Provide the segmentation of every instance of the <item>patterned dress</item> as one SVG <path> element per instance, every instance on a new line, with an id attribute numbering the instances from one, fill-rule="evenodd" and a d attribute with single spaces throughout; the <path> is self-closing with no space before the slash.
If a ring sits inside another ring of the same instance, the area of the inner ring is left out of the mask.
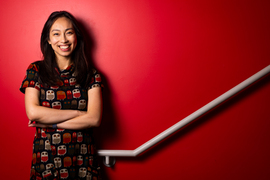
<path id="1" fill-rule="evenodd" d="M 32 165 L 30 179 L 38 180 L 45 179 L 50 179 L 54 180 L 61 179 L 70 179 L 75 180 L 79 179 L 90 180 L 94 180 L 99 179 L 99 167 L 96 158 L 95 147 L 92 136 L 92 129 L 77 130 L 42 128 L 36 128 L 35 139 L 34 137 L 33 148 Z M 100 75 L 94 69 L 94 73 L 91 84 L 87 88 L 82 88 L 80 85 L 76 84 L 76 80 L 74 76 L 74 66 L 72 65 L 62 71 L 57 68 L 55 68 L 61 80 L 58 84 L 58 86 L 46 86 L 40 83 L 39 79 L 38 62 L 34 62 L 28 67 L 25 77 L 19 90 L 24 93 L 26 87 L 33 87 L 40 91 L 40 105 L 48 108 L 63 109 L 69 109 L 85 111 L 87 110 L 88 95 L 86 90 L 96 87 L 102 86 Z"/>

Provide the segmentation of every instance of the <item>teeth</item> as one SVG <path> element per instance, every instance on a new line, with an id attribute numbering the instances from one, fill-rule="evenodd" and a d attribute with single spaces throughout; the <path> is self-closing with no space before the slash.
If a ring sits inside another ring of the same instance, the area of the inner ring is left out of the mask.
<path id="1" fill-rule="evenodd" d="M 70 46 L 60 46 L 61 49 L 66 49 Z"/>

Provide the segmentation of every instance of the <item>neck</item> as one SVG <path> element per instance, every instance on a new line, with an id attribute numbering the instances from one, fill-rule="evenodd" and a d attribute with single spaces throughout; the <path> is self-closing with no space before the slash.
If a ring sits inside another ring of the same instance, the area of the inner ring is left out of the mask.
<path id="1" fill-rule="evenodd" d="M 56 61 L 58 66 L 60 70 L 64 70 L 65 69 L 72 64 L 72 62 L 70 58 L 60 58 L 62 59 L 57 58 Z"/>

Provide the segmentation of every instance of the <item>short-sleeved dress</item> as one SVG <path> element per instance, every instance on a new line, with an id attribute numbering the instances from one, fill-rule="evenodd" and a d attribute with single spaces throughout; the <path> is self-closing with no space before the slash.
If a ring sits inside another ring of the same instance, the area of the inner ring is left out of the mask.
<path id="1" fill-rule="evenodd" d="M 74 179 L 94 180 L 99 179 L 99 167 L 96 158 L 95 146 L 92 135 L 92 129 L 78 130 L 43 128 L 36 128 L 36 131 L 33 144 L 32 166 L 31 168 L 30 179 L 40 180 L 41 179 L 50 179 L 54 180 L 59 179 L 69 179 L 76 180 Z M 88 88 L 101 87 L 102 85 L 100 74 L 97 71 L 93 70 L 93 75 L 92 80 L 87 89 L 82 87 L 76 83 L 76 79 L 74 73 L 74 66 L 72 65 L 61 72 L 57 67 L 55 70 L 59 76 L 60 80 L 57 86 L 46 86 L 39 81 L 39 68 L 38 66 L 39 62 L 34 62 L 28 67 L 25 77 L 19 90 L 24 93 L 26 87 L 33 87 L 40 91 L 40 105 L 48 108 L 63 109 L 71 109 L 85 111 L 87 110 L 88 95 L 87 92 Z"/>

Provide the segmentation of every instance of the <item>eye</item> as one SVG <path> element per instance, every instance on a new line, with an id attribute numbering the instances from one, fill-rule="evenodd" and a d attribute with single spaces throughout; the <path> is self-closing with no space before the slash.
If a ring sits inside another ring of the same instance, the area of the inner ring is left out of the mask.
<path id="1" fill-rule="evenodd" d="M 53 33 L 53 36 L 58 36 L 60 34 L 58 33 Z"/>
<path id="2" fill-rule="evenodd" d="M 72 35 L 73 33 L 73 31 L 68 31 L 67 34 Z"/>

